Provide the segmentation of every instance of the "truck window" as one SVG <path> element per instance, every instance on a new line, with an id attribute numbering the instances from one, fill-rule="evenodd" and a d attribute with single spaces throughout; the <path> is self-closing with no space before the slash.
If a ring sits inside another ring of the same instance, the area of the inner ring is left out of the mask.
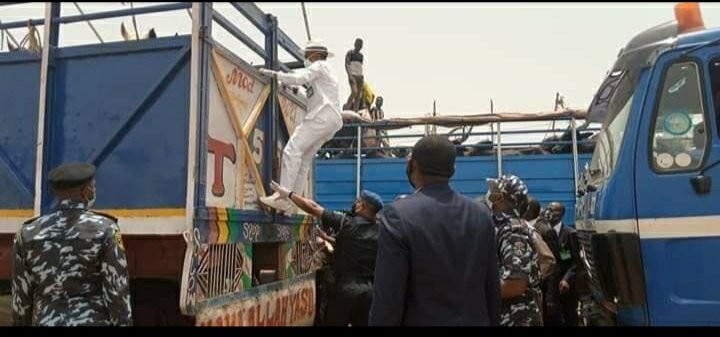
<path id="1" fill-rule="evenodd" d="M 612 84 L 614 88 L 612 96 L 606 104 L 608 110 L 606 119 L 598 138 L 597 142 L 590 166 L 602 174 L 596 177 L 601 179 L 609 177 L 613 172 L 622 144 L 625 131 L 633 100 L 635 84 L 626 73 L 621 73 L 622 77 L 616 80 Z"/>
<path id="2" fill-rule="evenodd" d="M 698 169 L 703 161 L 707 140 L 704 110 L 698 66 L 693 62 L 684 62 L 674 64 L 667 70 L 657 106 L 653 131 L 652 154 L 652 165 L 656 172 L 674 172 Z"/>

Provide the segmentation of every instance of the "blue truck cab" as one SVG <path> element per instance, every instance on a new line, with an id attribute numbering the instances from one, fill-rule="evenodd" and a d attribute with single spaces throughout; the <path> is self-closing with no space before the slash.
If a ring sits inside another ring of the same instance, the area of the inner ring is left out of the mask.
<path id="1" fill-rule="evenodd" d="M 717 255 L 720 251 L 720 188 L 712 183 L 720 178 L 720 170 L 716 165 L 720 160 L 720 94 L 720 29 L 704 29 L 698 5 L 684 3 L 675 8 L 676 20 L 650 29 L 635 36 L 620 53 L 616 62 L 594 98 L 588 111 L 588 118 L 604 121 L 591 162 L 585 168 L 579 185 L 576 216 L 582 266 L 587 271 L 586 284 L 590 294 L 585 317 L 595 322 L 631 325 L 720 325 L 720 289 L 714 283 L 720 276 Z"/>

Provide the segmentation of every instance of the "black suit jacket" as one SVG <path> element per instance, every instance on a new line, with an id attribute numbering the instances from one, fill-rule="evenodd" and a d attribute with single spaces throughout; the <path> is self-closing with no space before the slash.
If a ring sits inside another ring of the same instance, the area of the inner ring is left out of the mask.
<path id="1" fill-rule="evenodd" d="M 487 206 L 474 202 L 454 191 L 446 184 L 433 184 L 425 187 L 419 191 L 386 207 L 380 219 L 380 233 L 375 275 L 373 300 L 369 321 L 370 325 L 444 325 L 498 325 L 500 297 L 497 253 L 493 223 Z"/>
<path id="2" fill-rule="evenodd" d="M 553 253 L 557 262 L 558 272 L 557 282 L 564 280 L 570 284 L 572 293 L 575 293 L 575 285 L 577 270 L 577 263 L 579 260 L 579 248 L 577 240 L 577 234 L 575 229 L 565 225 L 561 226 L 559 237 L 553 227 L 545 222 L 539 222 L 536 226 L 541 235 L 546 242 Z"/>

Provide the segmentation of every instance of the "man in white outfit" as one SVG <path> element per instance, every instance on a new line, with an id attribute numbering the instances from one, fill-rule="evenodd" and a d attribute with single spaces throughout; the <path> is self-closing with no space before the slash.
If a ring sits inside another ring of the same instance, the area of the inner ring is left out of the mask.
<path id="1" fill-rule="evenodd" d="M 292 73 L 285 73 L 261 68 L 260 72 L 267 76 L 276 76 L 278 80 L 288 85 L 301 85 L 306 89 L 307 101 L 307 113 L 300 125 L 296 127 L 285 147 L 283 153 L 281 172 L 280 185 L 296 193 L 301 194 L 305 186 L 310 167 L 315 155 L 320 149 L 324 143 L 332 139 L 337 131 L 341 129 L 343 124 L 339 98 L 339 88 L 337 78 L 334 70 L 326 60 L 333 55 L 324 43 L 317 41 L 307 43 L 305 50 L 305 68 L 296 70 Z M 293 204 L 276 192 L 272 196 L 259 198 L 261 203 L 287 214 L 292 214 L 294 209 Z"/>

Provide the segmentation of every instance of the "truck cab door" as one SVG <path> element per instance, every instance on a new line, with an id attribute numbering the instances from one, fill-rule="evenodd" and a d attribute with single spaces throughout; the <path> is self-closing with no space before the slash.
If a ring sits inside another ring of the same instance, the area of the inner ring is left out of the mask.
<path id="1" fill-rule="evenodd" d="M 642 113 L 636 148 L 636 190 L 638 222 L 650 325 L 720 325 L 720 288 L 715 285 L 720 276 L 720 186 L 720 167 L 704 173 L 715 183 L 707 194 L 697 194 L 690 181 L 705 167 L 720 159 L 720 141 L 718 137 L 718 101 L 712 100 L 720 91 L 720 47 L 703 48 L 683 58 L 679 52 L 671 52 L 662 56 L 655 65 Z"/>

